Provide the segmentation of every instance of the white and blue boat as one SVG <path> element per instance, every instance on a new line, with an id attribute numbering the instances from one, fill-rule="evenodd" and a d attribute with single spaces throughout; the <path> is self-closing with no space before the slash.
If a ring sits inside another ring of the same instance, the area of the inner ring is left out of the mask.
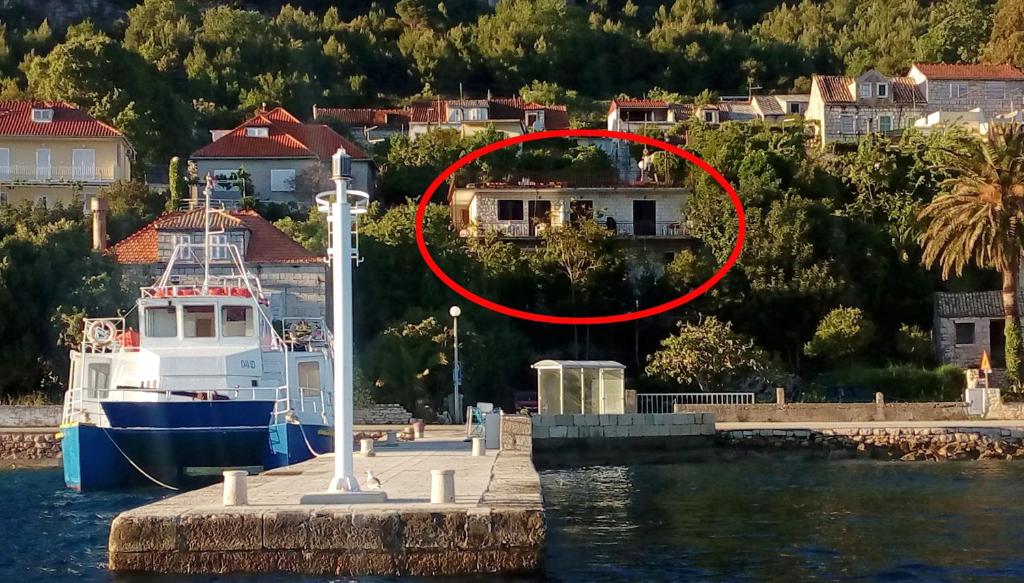
<path id="1" fill-rule="evenodd" d="M 203 476 L 217 475 L 225 469 L 245 469 L 254 472 L 296 463 L 333 450 L 332 409 L 332 339 L 322 319 L 286 319 L 275 324 L 258 277 L 248 272 L 236 245 L 211 243 L 210 214 L 222 211 L 206 206 L 206 236 L 203 243 L 180 243 L 156 284 L 142 288 L 137 304 L 138 331 L 128 328 L 124 317 L 85 319 L 81 349 L 71 351 L 69 385 L 65 395 L 61 428 L 65 482 L 69 488 L 82 491 L 119 488 L 152 483 L 177 488 Z M 231 270 L 211 274 L 208 257 L 231 257 Z"/>

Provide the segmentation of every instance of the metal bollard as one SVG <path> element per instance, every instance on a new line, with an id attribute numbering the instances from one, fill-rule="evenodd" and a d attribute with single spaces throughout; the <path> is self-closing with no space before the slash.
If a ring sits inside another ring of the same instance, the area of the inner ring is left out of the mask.
<path id="1" fill-rule="evenodd" d="M 386 432 L 386 440 L 383 446 L 386 447 L 396 447 L 399 445 L 396 431 L 391 430 Z"/>
<path id="2" fill-rule="evenodd" d="M 472 456 L 477 457 L 486 455 L 486 450 L 484 440 L 484 438 L 480 437 L 474 437 L 472 440 Z"/>
<path id="3" fill-rule="evenodd" d="M 455 503 L 455 495 L 454 470 L 431 470 L 431 504 Z"/>
<path id="4" fill-rule="evenodd" d="M 375 446 L 375 440 L 371 438 L 365 438 L 360 440 L 361 451 L 360 452 L 362 457 L 374 457 L 375 455 L 374 444 Z"/>
<path id="5" fill-rule="evenodd" d="M 246 478 L 248 474 L 245 470 L 223 471 L 224 482 L 223 485 L 223 506 L 243 506 L 248 504 Z"/>

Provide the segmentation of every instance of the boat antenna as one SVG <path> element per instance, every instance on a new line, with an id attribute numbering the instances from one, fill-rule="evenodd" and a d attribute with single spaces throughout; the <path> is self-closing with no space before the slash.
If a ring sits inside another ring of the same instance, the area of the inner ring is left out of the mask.
<path id="1" fill-rule="evenodd" d="M 208 293 L 210 268 L 210 213 L 211 193 L 216 180 L 209 172 L 206 176 L 206 184 L 204 190 L 205 205 L 204 208 L 204 278 L 202 292 L 204 295 Z"/>

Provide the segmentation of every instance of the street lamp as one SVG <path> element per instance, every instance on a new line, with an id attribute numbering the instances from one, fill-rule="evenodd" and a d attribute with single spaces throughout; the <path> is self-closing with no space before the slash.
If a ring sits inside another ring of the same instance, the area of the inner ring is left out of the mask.
<path id="1" fill-rule="evenodd" d="M 353 218 L 366 212 L 369 195 L 364 192 L 347 189 L 351 177 L 351 157 L 340 147 L 332 157 L 332 177 L 336 190 L 321 192 L 316 197 L 317 208 L 328 216 L 330 243 L 328 253 L 332 267 L 333 347 L 334 443 L 334 475 L 326 492 L 303 495 L 300 502 L 308 504 L 379 502 L 386 500 L 386 494 L 381 490 L 361 491 L 353 471 L 353 378 L 354 374 L 352 286 L 354 261 L 358 261 L 358 249 L 353 248 Z M 349 200 L 350 195 L 357 200 L 353 206 Z"/>
<path id="2" fill-rule="evenodd" d="M 457 423 L 462 423 L 462 409 L 460 399 L 460 389 L 462 378 L 461 364 L 459 358 L 458 323 L 458 319 L 461 314 L 461 308 L 458 306 L 450 306 L 449 313 L 453 320 L 454 359 L 453 374 L 453 421 Z"/>

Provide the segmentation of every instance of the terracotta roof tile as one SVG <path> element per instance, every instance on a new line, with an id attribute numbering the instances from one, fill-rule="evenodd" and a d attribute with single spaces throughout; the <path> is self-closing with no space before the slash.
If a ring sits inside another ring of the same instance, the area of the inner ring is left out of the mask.
<path id="1" fill-rule="evenodd" d="M 304 124 L 281 107 L 270 111 L 260 112 L 223 136 L 192 153 L 191 158 L 317 158 L 326 161 L 341 146 L 355 159 L 370 159 L 369 155 L 356 145 L 324 124 Z M 268 137 L 251 137 L 246 134 L 247 127 L 268 127 Z"/>
<path id="2" fill-rule="evenodd" d="M 94 118 L 76 106 L 62 101 L 41 102 L 23 100 L 19 101 L 0 101 L 0 135 L 9 136 L 44 136 L 67 137 L 112 138 L 123 138 L 122 133 L 113 127 Z M 53 109 L 53 119 L 49 122 L 32 122 L 32 112 L 34 108 Z"/>
<path id="3" fill-rule="evenodd" d="M 211 226 L 218 230 L 248 230 L 250 235 L 245 257 L 246 263 L 313 263 L 323 259 L 307 250 L 254 211 L 250 210 L 219 212 L 211 216 Z M 160 262 L 158 244 L 158 235 L 160 231 L 200 230 L 204 229 L 204 209 L 199 208 L 191 210 L 167 213 L 113 246 L 109 251 L 120 264 L 147 264 Z"/>
<path id="4" fill-rule="evenodd" d="M 314 117 L 318 120 L 330 121 L 347 124 L 374 125 L 403 125 L 409 122 L 412 112 L 408 109 L 385 109 L 363 108 L 326 108 L 316 107 Z"/>
<path id="5" fill-rule="evenodd" d="M 914 65 L 926 78 L 937 80 L 1024 80 L 1024 73 L 1011 64 L 959 64 L 937 63 L 915 63 Z"/>
<path id="6" fill-rule="evenodd" d="M 816 83 L 824 103 L 848 103 L 852 104 L 857 102 L 850 89 L 850 85 L 854 82 L 853 78 L 845 76 L 825 75 L 813 75 L 813 82 Z M 893 101 L 897 103 L 925 104 L 926 100 L 912 79 L 908 77 L 895 77 L 890 79 L 891 84 Z"/>

